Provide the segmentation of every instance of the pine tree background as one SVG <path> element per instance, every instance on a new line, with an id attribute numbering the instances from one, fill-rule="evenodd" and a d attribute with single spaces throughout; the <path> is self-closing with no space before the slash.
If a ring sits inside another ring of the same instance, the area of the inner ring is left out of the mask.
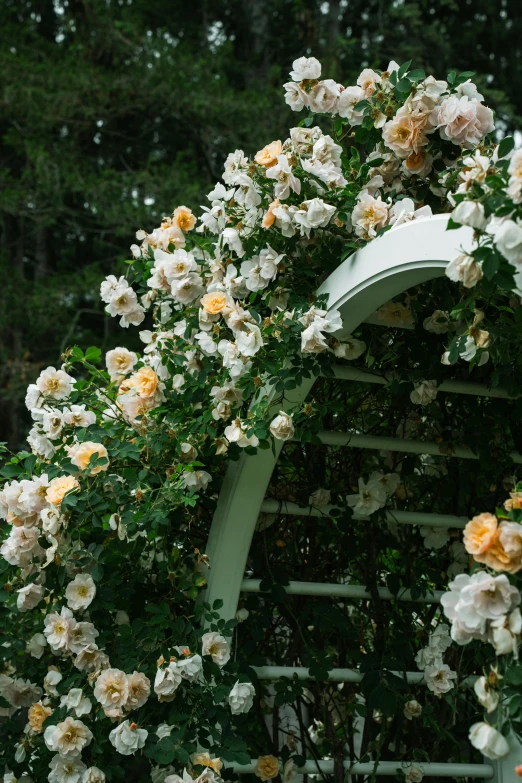
<path id="1" fill-rule="evenodd" d="M 0 69 L 2 74 L 0 128 L 0 439 L 14 449 L 22 446 L 29 424 L 23 401 L 26 387 L 46 365 L 60 366 L 60 354 L 68 344 L 99 345 L 105 350 L 117 344 L 136 345 L 136 329 L 123 337 L 114 320 L 105 316 L 98 293 L 101 276 L 123 273 L 136 228 L 151 230 L 180 203 L 197 210 L 211 185 L 219 179 L 226 154 L 239 147 L 251 154 L 271 140 L 284 137 L 296 118 L 285 105 L 281 87 L 295 58 L 308 53 L 322 60 L 324 75 L 350 85 L 364 66 L 385 68 L 390 59 L 408 61 L 443 79 L 449 70 L 476 71 L 475 81 L 498 116 L 501 129 L 510 133 L 521 126 L 522 100 L 521 3 L 517 0 L 339 0 L 330 3 L 307 0 L 88 0 L 5 0 L 0 5 Z"/>

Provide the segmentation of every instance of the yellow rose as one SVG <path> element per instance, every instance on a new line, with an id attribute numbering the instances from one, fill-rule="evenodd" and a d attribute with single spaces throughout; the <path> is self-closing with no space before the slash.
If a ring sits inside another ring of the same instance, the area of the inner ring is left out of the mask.
<path id="1" fill-rule="evenodd" d="M 46 500 L 53 505 L 60 505 L 66 493 L 70 491 L 79 489 L 79 482 L 72 476 L 62 476 L 54 478 L 50 482 L 46 494 Z"/>
<path id="2" fill-rule="evenodd" d="M 260 165 L 266 168 L 269 168 L 273 166 L 277 163 L 277 157 L 282 151 L 282 142 L 278 140 L 267 145 L 261 150 L 257 152 L 254 159 Z"/>
<path id="3" fill-rule="evenodd" d="M 271 780 L 279 775 L 279 763 L 277 758 L 271 755 L 264 756 L 260 756 L 257 761 L 254 771 L 257 777 L 258 777 L 263 781 Z"/>
<path id="4" fill-rule="evenodd" d="M 211 293 L 208 293 L 203 296 L 201 300 L 201 305 L 207 313 L 214 315 L 219 313 L 227 306 L 227 297 L 225 293 L 221 292 L 215 292 Z"/>
<path id="5" fill-rule="evenodd" d="M 47 717 L 51 716 L 53 711 L 50 707 L 46 707 L 40 702 L 34 702 L 28 710 L 28 719 L 31 729 L 35 733 L 41 733 L 43 730 L 43 724 Z"/>
<path id="6" fill-rule="evenodd" d="M 157 389 L 158 383 L 158 376 L 152 368 L 148 367 L 142 367 L 131 377 L 132 385 L 140 397 L 152 397 Z"/>
<path id="7" fill-rule="evenodd" d="M 173 216 L 172 224 L 176 226 L 183 231 L 187 232 L 193 229 L 196 223 L 196 218 L 190 209 L 184 206 L 180 206 L 174 211 Z"/>
<path id="8" fill-rule="evenodd" d="M 106 458 L 107 462 L 102 465 L 98 465 L 91 469 L 91 474 L 94 475 L 108 468 L 108 454 L 107 450 L 103 444 L 89 441 L 87 441 L 72 447 L 69 451 L 71 462 L 82 471 L 88 468 L 90 460 L 93 455 L 97 454 L 98 458 Z"/>
<path id="9" fill-rule="evenodd" d="M 197 765 L 210 768 L 214 770 L 218 775 L 223 766 L 223 764 L 220 758 L 211 759 L 208 753 L 198 753 L 193 756 L 192 761 L 193 765 Z"/>

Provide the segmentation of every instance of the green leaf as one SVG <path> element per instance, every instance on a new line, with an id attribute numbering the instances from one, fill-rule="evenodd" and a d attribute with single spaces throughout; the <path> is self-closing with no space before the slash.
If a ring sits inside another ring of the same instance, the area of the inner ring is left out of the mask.
<path id="1" fill-rule="evenodd" d="M 515 664 L 511 664 L 506 671 L 505 676 L 506 680 L 511 684 L 517 686 L 522 685 L 522 666 Z"/>
<path id="2" fill-rule="evenodd" d="M 399 67 L 397 77 L 399 82 L 405 75 L 407 73 L 412 61 L 410 60 Z"/>
<path id="3" fill-rule="evenodd" d="M 423 81 L 426 77 L 424 70 L 420 69 L 416 69 L 407 73 L 407 79 L 411 82 Z"/>
<path id="4" fill-rule="evenodd" d="M 85 353 L 85 359 L 89 362 L 93 363 L 97 363 L 101 361 L 101 349 L 95 346 L 90 346 Z"/>
<path id="5" fill-rule="evenodd" d="M 403 78 L 398 81 L 398 82 L 395 89 L 399 92 L 404 94 L 405 93 L 409 93 L 411 88 L 411 84 L 409 80 L 407 78 Z"/>
<path id="6" fill-rule="evenodd" d="M 447 81 L 449 85 L 453 85 L 454 80 L 455 82 L 456 75 L 456 71 L 453 71 L 449 72 L 447 77 Z"/>
<path id="7" fill-rule="evenodd" d="M 498 147 L 498 158 L 502 158 L 508 155 L 514 148 L 514 140 L 512 136 L 508 136 L 503 138 Z"/>
<path id="8" fill-rule="evenodd" d="M 500 257 L 498 253 L 491 251 L 482 263 L 482 269 L 483 273 L 487 280 L 491 280 L 497 272 L 499 268 L 500 262 Z"/>

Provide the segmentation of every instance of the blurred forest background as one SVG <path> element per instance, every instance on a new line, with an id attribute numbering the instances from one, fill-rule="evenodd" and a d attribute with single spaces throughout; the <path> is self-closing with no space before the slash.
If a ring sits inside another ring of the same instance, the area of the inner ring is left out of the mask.
<path id="1" fill-rule="evenodd" d="M 29 424 L 23 402 L 26 387 L 45 365 L 60 365 L 60 354 L 68 344 L 133 347 L 137 329 L 123 335 L 113 320 L 106 317 L 98 293 L 101 276 L 121 273 L 137 228 L 151 229 L 180 203 L 197 210 L 210 186 L 219 179 L 226 154 L 240 146 L 250 155 L 275 138 L 285 139 L 288 128 L 299 120 L 285 105 L 281 87 L 295 58 L 310 53 L 322 60 L 323 74 L 350 85 L 364 66 L 385 68 L 390 59 L 412 63 L 443 79 L 450 69 L 477 71 L 477 83 L 508 132 L 522 126 L 522 2 L 510 0 L 216 0 L 0 0 L 1 113 L 0 122 L 0 439 L 14 448 L 22 446 Z"/>

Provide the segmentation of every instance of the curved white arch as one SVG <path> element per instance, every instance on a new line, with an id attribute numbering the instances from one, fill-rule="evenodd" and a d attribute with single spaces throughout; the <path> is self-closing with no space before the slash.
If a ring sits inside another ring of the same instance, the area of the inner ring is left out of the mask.
<path id="1" fill-rule="evenodd" d="M 388 300 L 412 287 L 444 274 L 445 268 L 461 249 L 471 250 L 474 232 L 468 227 L 447 231 L 448 215 L 438 215 L 428 219 L 407 223 L 373 241 L 344 261 L 318 289 L 318 294 L 328 294 L 328 309 L 339 309 L 343 319 L 343 327 L 338 336 L 351 332 Z M 220 615 L 227 620 L 235 616 L 250 544 L 269 482 L 283 444 L 278 440 L 275 445 L 275 453 L 271 450 L 260 451 L 254 456 L 242 455 L 238 461 L 229 465 L 220 494 L 210 533 L 206 552 L 210 559 L 205 600 L 212 604 L 215 599 L 224 600 Z M 285 397 L 284 409 L 290 410 L 305 399 L 316 379 L 311 379 Z"/>

